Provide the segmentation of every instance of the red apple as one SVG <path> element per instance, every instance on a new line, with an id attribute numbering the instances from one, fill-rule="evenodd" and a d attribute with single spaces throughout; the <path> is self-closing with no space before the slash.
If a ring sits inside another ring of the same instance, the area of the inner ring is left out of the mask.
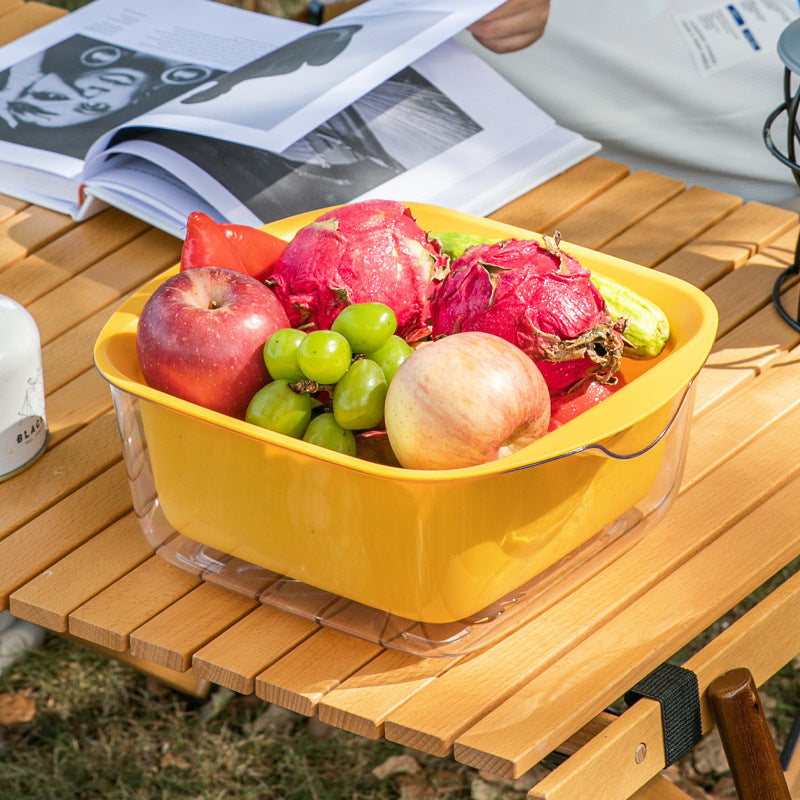
<path id="1" fill-rule="evenodd" d="M 242 273 L 217 267 L 203 267 L 180 272 L 164 281 L 147 300 L 139 319 L 137 333 L 137 353 L 143 376 L 149 386 L 213 410 L 243 419 L 251 397 L 270 380 L 261 352 L 266 341 L 276 329 L 289 327 L 288 317 L 272 291 L 261 282 Z"/>
<path id="2" fill-rule="evenodd" d="M 403 362 L 390 384 L 385 403 L 385 427 L 394 453 L 402 467 L 418 469 L 445 469 L 477 465 L 508 455 L 540 438 L 547 431 L 550 413 L 550 398 L 544 378 L 535 363 L 518 347 L 495 335 L 481 332 L 463 332 L 447 336 L 418 349 Z"/>

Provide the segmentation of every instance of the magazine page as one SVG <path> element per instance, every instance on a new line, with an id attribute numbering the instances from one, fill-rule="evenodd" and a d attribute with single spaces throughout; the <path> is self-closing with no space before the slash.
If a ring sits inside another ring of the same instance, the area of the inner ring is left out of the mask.
<path id="1" fill-rule="evenodd" d="M 434 203 L 474 214 L 486 214 L 526 190 L 570 166 L 598 149 L 598 145 L 562 128 L 469 50 L 451 39 L 413 63 L 279 153 L 200 136 L 146 128 L 127 131 L 87 168 L 87 190 L 112 202 L 109 184 L 124 182 L 116 171 L 133 169 L 130 157 L 144 158 L 159 169 L 147 169 L 148 180 L 157 183 L 159 171 L 177 176 L 217 211 L 210 215 L 219 220 L 255 225 L 316 208 L 372 197 Z M 150 213 L 148 221 L 180 237 L 188 205 L 182 203 L 179 212 L 158 224 Z M 146 186 L 141 182 L 140 204 L 149 205 L 148 194 L 158 198 L 155 205 L 163 205 L 157 185 Z M 132 197 L 128 194 L 126 210 L 131 210 Z"/>
<path id="2" fill-rule="evenodd" d="M 563 127 L 556 125 L 514 149 L 499 155 L 496 161 L 476 168 L 475 172 L 468 176 L 462 173 L 460 178 L 451 183 L 442 185 L 432 192 L 426 202 L 480 216 L 486 216 L 525 193 L 542 184 L 600 150 L 599 144 Z M 373 192 L 368 196 L 377 196 L 381 192 Z"/>
<path id="3" fill-rule="evenodd" d="M 167 101 L 247 63 L 270 49 L 277 49 L 309 30 L 307 25 L 242 10 L 209 0 L 98 0 L 0 48 L 0 161 L 77 180 L 90 146 L 99 136 Z M 0 190 L 4 189 L 0 170 Z"/>
<path id="4" fill-rule="evenodd" d="M 78 221 L 88 218 L 109 205 L 119 209 L 180 239 L 184 238 L 187 217 L 194 211 L 199 211 L 217 219 L 221 219 L 215 201 L 224 202 L 226 193 L 224 188 L 212 181 L 213 186 L 204 185 L 202 192 L 178 178 L 174 173 L 160 165 L 159 146 L 145 144 L 140 151 L 131 155 L 115 154 L 109 164 L 109 168 L 84 188 L 85 200 L 77 217 Z M 261 222 L 250 216 L 248 224 L 258 226 Z"/>
<path id="5" fill-rule="evenodd" d="M 498 6 L 503 0 L 370 0 L 308 31 L 293 41 L 173 101 L 164 104 L 136 124 L 207 136 L 279 153 L 399 71 Z M 112 137 L 107 135 L 96 144 L 91 157 L 108 144 Z"/>
<path id="6" fill-rule="evenodd" d="M 59 176 L 42 169 L 32 169 L 0 161 L 0 192 L 36 205 L 40 205 L 57 212 L 69 215 L 74 212 L 75 206 L 77 181 L 72 177 Z"/>
<path id="7" fill-rule="evenodd" d="M 93 167 L 84 178 L 84 195 L 102 200 L 179 238 L 184 238 L 187 216 L 194 211 L 202 211 L 220 222 L 229 221 L 255 226 L 263 224 L 238 198 L 200 166 L 185 156 L 154 141 L 133 138 L 118 144 L 93 161 Z M 97 208 L 91 203 L 80 218 L 87 218 Z"/>

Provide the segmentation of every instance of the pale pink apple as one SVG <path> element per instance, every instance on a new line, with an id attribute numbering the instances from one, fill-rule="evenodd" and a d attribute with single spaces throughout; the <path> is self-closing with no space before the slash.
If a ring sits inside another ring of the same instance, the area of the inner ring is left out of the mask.
<path id="1" fill-rule="evenodd" d="M 402 467 L 417 469 L 444 469 L 474 466 L 506 456 L 537 440 L 547 432 L 550 414 L 550 398 L 544 378 L 532 359 L 516 346 L 495 335 L 481 332 L 463 332 L 444 337 L 418 349 L 401 365 L 390 384 L 385 403 L 385 428 L 394 453 Z"/>
<path id="2" fill-rule="evenodd" d="M 282 306 L 270 289 L 261 282 L 243 273 L 216 267 L 203 267 L 180 272 L 164 281 L 147 300 L 139 319 L 137 333 L 137 353 L 143 376 L 149 386 L 213 410 L 243 419 L 248 404 L 253 395 L 270 380 L 263 359 L 263 345 L 275 330 L 289 327 L 288 318 Z"/>

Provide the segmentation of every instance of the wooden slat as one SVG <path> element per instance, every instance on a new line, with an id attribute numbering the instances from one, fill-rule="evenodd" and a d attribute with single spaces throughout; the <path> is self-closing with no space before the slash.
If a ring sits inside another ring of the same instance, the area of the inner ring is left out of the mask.
<path id="1" fill-rule="evenodd" d="M 0 0 L 0 15 L 5 14 L 13 10 L 21 8 L 24 0 Z"/>
<path id="2" fill-rule="evenodd" d="M 261 568 L 252 569 L 253 565 L 217 550 L 212 550 L 214 558 L 221 567 L 216 565 L 212 568 L 204 569 L 200 577 L 204 580 L 217 586 L 243 594 L 254 600 L 262 601 L 267 590 L 272 590 L 279 579 L 277 574 Z M 173 548 L 180 550 L 179 537 L 164 544 L 159 550 L 159 554 L 171 563 L 175 563 L 176 554 Z"/>
<path id="3" fill-rule="evenodd" d="M 260 606 L 195 653 L 192 660 L 192 670 L 196 675 L 243 694 L 254 693 L 255 677 L 288 651 L 318 630 L 317 623 L 265 606 Z"/>
<path id="4" fill-rule="evenodd" d="M 323 696 L 341 683 L 343 679 L 352 674 L 378 655 L 382 651 L 379 646 L 363 640 L 359 640 L 330 629 L 321 629 L 257 676 L 255 682 L 256 695 L 263 699 L 309 716 L 314 714 L 318 703 Z"/>
<path id="5" fill-rule="evenodd" d="M 790 231 L 796 236 L 797 214 L 784 209 L 780 209 L 754 202 L 750 202 L 733 212 L 658 265 L 658 269 L 702 288 L 706 287 L 730 271 L 742 265 L 760 249 Z"/>
<path id="6" fill-rule="evenodd" d="M 400 706 L 410 695 L 455 664 L 451 659 L 435 658 L 419 658 L 392 651 L 384 651 L 349 678 L 323 696 L 319 705 L 318 714 L 322 721 L 368 738 L 376 739 L 383 735 L 383 724 L 388 714 Z"/>
<path id="7" fill-rule="evenodd" d="M 707 475 L 765 431 L 766 427 L 800 404 L 800 394 L 796 391 L 800 382 L 800 348 L 783 356 L 780 368 L 768 371 L 757 380 L 754 376 L 747 385 L 742 387 L 737 395 L 725 403 L 717 404 L 700 423 L 694 423 L 688 448 L 682 488 L 687 489 Z M 748 426 L 735 424 L 743 408 L 747 409 Z M 800 339 L 800 334 L 795 334 L 795 345 Z"/>
<path id="8" fill-rule="evenodd" d="M 0 222 L 4 222 L 11 217 L 23 209 L 27 204 L 26 202 L 0 193 Z"/>
<path id="9" fill-rule="evenodd" d="M 630 228 L 604 245 L 603 252 L 647 267 L 654 267 L 704 231 L 741 206 L 741 198 L 701 187 L 693 186 L 663 205 L 639 223 Z"/>
<path id="10" fill-rule="evenodd" d="M 557 227 L 565 241 L 570 242 L 594 249 L 600 249 L 609 241 L 638 222 L 684 190 L 685 184 L 678 180 L 644 171 L 638 171 L 615 184 L 599 196 L 582 205 L 579 209 L 559 220 Z M 552 234 L 556 231 L 551 227 L 542 232 Z"/>
<path id="11" fill-rule="evenodd" d="M 56 339 L 42 347 L 43 369 L 46 393 L 49 394 L 82 374 L 93 366 L 93 349 L 99 334 L 120 303 L 115 302 L 110 306 L 102 308 L 64 333 Z"/>
<path id="12" fill-rule="evenodd" d="M 707 288 L 706 292 L 719 311 L 718 335 L 721 336 L 729 332 L 759 310 L 770 304 L 774 282 L 780 273 L 787 265 L 768 248 L 752 258 L 743 266 L 725 276 Z M 786 282 L 787 288 L 795 283 L 796 278 Z"/>
<path id="13" fill-rule="evenodd" d="M 76 225 L 69 217 L 36 206 L 26 206 L 23 210 L 0 224 L 0 271 L 8 267 L 64 233 Z"/>
<path id="14" fill-rule="evenodd" d="M 78 487 L 57 503 L 14 532 L 0 539 L 0 602 L 3 608 L 7 607 L 6 599 L 9 594 L 41 572 L 129 510 L 130 498 L 122 464 L 117 464 L 82 487 Z M 27 619 L 29 610 L 18 609 L 19 615 Z M 36 616 L 43 619 L 47 615 L 36 612 Z"/>
<path id="15" fill-rule="evenodd" d="M 209 584 L 203 584 L 176 600 L 173 604 L 131 633 L 129 642 L 132 655 L 179 671 L 184 671 L 190 668 L 192 655 L 219 634 L 255 608 L 256 602 Z"/>
<path id="16" fill-rule="evenodd" d="M 106 211 L 82 224 L 68 230 L 52 242 L 0 272 L 0 292 L 27 306 L 39 297 L 86 269 L 95 262 L 109 255 L 145 231 L 147 226 L 133 218 L 116 211 Z M 43 336 L 43 340 L 47 341 L 49 337 Z"/>
<path id="17" fill-rule="evenodd" d="M 25 523 L 87 482 L 121 458 L 119 435 L 115 417 L 109 414 L 98 419 L 75 434 L 45 452 L 43 456 L 18 476 L 0 484 L 0 538 L 5 533 Z M 23 475 L 25 492 L 21 491 Z"/>
<path id="18" fill-rule="evenodd" d="M 752 380 L 771 366 L 784 360 L 786 353 L 800 342 L 800 335 L 779 316 L 773 305 L 770 303 L 717 340 L 698 379 L 695 400 L 695 417 L 710 410 L 737 391 L 741 391 Z M 786 302 L 796 307 L 799 291 L 796 287 L 785 292 Z"/>
<path id="19" fill-rule="evenodd" d="M 770 427 L 764 434 L 678 498 L 658 528 L 591 581 L 520 630 L 512 634 L 485 653 L 479 653 L 453 668 L 416 694 L 386 718 L 385 735 L 392 740 L 438 755 L 446 755 L 457 736 L 469 725 L 552 664 L 564 659 L 581 641 L 605 625 L 670 572 L 743 515 L 760 504 L 774 492 L 780 480 L 787 480 L 800 470 L 785 462 L 785 448 L 793 441 L 800 447 L 799 413 L 795 410 Z M 440 704 L 441 712 L 432 719 L 429 710 L 433 702 Z M 494 677 L 490 683 L 482 679 L 487 673 Z M 594 609 L 588 618 L 581 609 Z M 738 490 L 732 495 L 729 488 L 734 484 Z"/>
<path id="20" fill-rule="evenodd" d="M 165 269 L 175 264 L 180 249 L 175 239 L 160 231 L 151 230 L 118 249 L 69 280 L 27 305 L 39 328 L 42 342 L 46 344 L 71 327 L 89 317 L 99 309 L 116 306 L 122 298 Z"/>
<path id="21" fill-rule="evenodd" d="M 591 157 L 493 213 L 489 218 L 537 232 L 548 230 L 561 219 L 580 208 L 583 204 L 612 186 L 628 174 L 628 167 L 599 157 Z"/>
<path id="22" fill-rule="evenodd" d="M 70 633 L 86 641 L 117 651 L 125 651 L 128 647 L 131 633 L 199 585 L 200 581 L 197 577 L 177 569 L 155 554 L 146 561 L 70 613 L 69 626 Z"/>
<path id="23" fill-rule="evenodd" d="M 551 772 L 529 792 L 528 800 L 536 800 L 583 796 L 579 791 L 585 791 L 589 781 L 594 781 L 591 797 L 596 792 L 606 800 L 614 798 L 626 798 L 639 787 L 647 783 L 664 768 L 664 746 L 660 703 L 645 699 L 624 712 L 625 725 L 613 722 L 603 731 L 602 736 L 592 739 L 566 762 Z"/>
<path id="24" fill-rule="evenodd" d="M 456 740 L 453 756 L 464 763 L 502 775 L 518 776 L 538 762 L 575 728 L 593 717 L 595 704 L 609 704 L 673 653 L 683 641 L 689 641 L 744 596 L 749 593 L 800 552 L 800 527 L 788 530 L 796 519 L 796 494 L 800 487 L 800 479 L 796 479 L 684 564 L 563 657 L 559 665 L 546 670 Z M 604 653 L 604 675 L 602 679 L 586 667 L 597 659 L 597 653 Z M 651 623 L 662 615 L 669 608 L 670 622 L 667 630 Z M 743 576 L 741 584 L 731 585 L 731 574 Z M 609 790 L 619 778 L 611 775 L 608 782 Z M 599 796 L 612 797 L 596 786 Z"/>
<path id="25" fill-rule="evenodd" d="M 108 384 L 95 369 L 91 368 L 46 397 L 46 413 L 51 445 L 76 432 L 84 425 L 112 411 L 112 399 Z"/>
<path id="26" fill-rule="evenodd" d="M 69 613 L 87 600 L 144 561 L 153 553 L 139 529 L 135 516 L 130 513 L 73 550 L 11 594 L 9 608 L 14 615 L 59 632 L 67 632 Z"/>
<path id="27" fill-rule="evenodd" d="M 745 664 L 751 671 L 757 683 L 762 683 L 800 651 L 800 628 L 794 623 L 800 614 L 800 574 L 795 574 L 686 662 L 685 666 L 697 674 L 701 697 L 702 730 L 706 734 L 713 726 L 714 722 L 704 693 L 707 686 L 718 676 L 738 665 Z M 606 774 L 617 775 L 614 790 L 617 796 L 623 798 L 647 776 L 657 774 L 664 765 L 660 705 L 654 701 L 642 699 L 603 731 L 603 737 L 591 741 L 568 763 L 556 769 L 535 787 L 530 800 L 567 800 L 584 795 L 588 787 L 596 787 Z M 624 768 L 641 742 L 646 744 L 646 758 L 640 761 L 636 775 Z M 773 630 L 784 632 L 774 647 L 763 647 Z"/>
<path id="28" fill-rule="evenodd" d="M 63 9 L 30 0 L 22 5 L 12 0 L 6 4 L 10 6 L 0 22 L 0 45 L 6 44 L 62 16 L 66 13 Z"/>
<path id="29" fill-rule="evenodd" d="M 608 711 L 603 711 L 582 727 L 568 739 L 560 745 L 555 752 L 562 755 L 569 756 L 573 755 L 598 735 L 602 734 L 605 730 L 618 716 Z"/>

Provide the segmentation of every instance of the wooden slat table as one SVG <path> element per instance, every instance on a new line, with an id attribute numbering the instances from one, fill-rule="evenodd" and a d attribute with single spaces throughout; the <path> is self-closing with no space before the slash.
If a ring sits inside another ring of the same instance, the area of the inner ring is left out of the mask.
<path id="1" fill-rule="evenodd" d="M 530 799 L 686 797 L 658 774 L 665 767 L 659 704 L 643 699 L 616 718 L 604 711 L 632 686 L 800 554 L 800 458 L 800 336 L 780 320 L 769 299 L 775 277 L 791 261 L 799 230 L 796 214 L 650 173 L 636 172 L 601 157 L 593 157 L 497 211 L 495 219 L 548 233 L 681 277 L 707 290 L 720 311 L 718 340 L 698 381 L 688 456 L 679 495 L 659 526 L 564 596 L 544 597 L 539 613 L 490 649 L 457 658 L 418 658 L 398 653 L 289 615 L 177 570 L 149 550 L 133 516 L 109 390 L 92 365 L 92 347 L 99 330 L 122 300 L 143 282 L 177 261 L 182 243 L 112 209 L 78 226 L 67 217 L 0 196 L 0 291 L 27 305 L 41 329 L 50 441 L 46 454 L 22 474 L 0 484 L 0 608 L 124 660 L 188 691 L 200 692 L 210 682 L 255 695 L 366 737 L 387 739 L 505 776 L 518 777 L 556 750 L 573 754 L 531 790 Z M 728 668 L 747 666 L 760 684 L 800 651 L 800 576 L 793 577 L 686 663 L 698 676 L 701 690 Z M 36 3 L 0 0 L 0 32 L 10 39 L 43 22 Z M 714 725 L 703 697 L 702 730 Z M 796 306 L 798 286 L 787 284 L 788 304 Z"/>

